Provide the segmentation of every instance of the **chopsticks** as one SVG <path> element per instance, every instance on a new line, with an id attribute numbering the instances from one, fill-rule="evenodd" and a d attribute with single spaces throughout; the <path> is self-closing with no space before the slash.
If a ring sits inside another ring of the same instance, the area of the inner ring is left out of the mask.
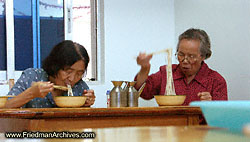
<path id="1" fill-rule="evenodd" d="M 68 87 L 63 86 L 53 85 L 54 88 L 57 89 L 65 91 L 68 91 Z"/>
<path id="2" fill-rule="evenodd" d="M 149 53 L 149 54 L 153 55 L 162 53 L 167 52 L 167 49 L 162 49 L 164 50 L 161 50 Z"/>
<path id="3" fill-rule="evenodd" d="M 65 86 L 53 85 L 53 88 L 65 91 L 68 91 L 69 88 Z M 39 82 L 32 82 L 32 86 L 34 86 L 38 85 Z"/>
<path id="4" fill-rule="evenodd" d="M 169 52 L 167 50 L 169 49 L 163 49 L 161 50 L 149 53 L 147 54 L 150 55 L 154 55 L 162 53 L 166 52 L 164 53 Z M 134 58 L 135 59 L 137 59 L 136 55 Z"/>

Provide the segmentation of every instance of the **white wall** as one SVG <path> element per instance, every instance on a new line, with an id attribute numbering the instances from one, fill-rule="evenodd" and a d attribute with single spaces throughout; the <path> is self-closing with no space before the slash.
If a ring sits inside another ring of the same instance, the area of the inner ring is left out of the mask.
<path id="1" fill-rule="evenodd" d="M 156 0 L 158 1 L 150 0 L 104 0 L 104 12 L 105 34 L 105 85 L 89 85 L 95 92 L 97 98 L 94 107 L 106 107 L 106 90 L 111 90 L 113 86 L 110 80 L 125 80 L 132 81 L 139 70 L 139 67 L 136 63 L 135 57 L 141 52 L 150 52 L 169 47 L 175 48 L 174 39 L 175 32 L 174 23 L 174 0 Z M 151 73 L 158 71 L 160 65 L 166 64 L 165 55 L 157 55 L 152 60 L 152 66 Z M 140 99 L 139 106 L 156 106 L 155 100 L 147 101 Z"/>
<path id="2" fill-rule="evenodd" d="M 228 86 L 228 94 L 230 100 L 243 100 L 241 99 L 250 100 L 250 61 L 250 16 L 250 0 L 175 0 L 175 23 L 176 37 L 185 30 L 191 27 L 204 29 L 210 35 L 212 46 L 212 57 L 206 61 L 212 69 L 217 71 L 226 79 Z"/>

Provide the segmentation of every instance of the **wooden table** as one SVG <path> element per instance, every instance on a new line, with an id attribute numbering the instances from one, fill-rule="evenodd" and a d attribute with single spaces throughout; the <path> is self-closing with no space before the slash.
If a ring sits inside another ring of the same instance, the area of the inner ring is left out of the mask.
<path id="1" fill-rule="evenodd" d="M 95 136 L 95 138 L 87 139 L 79 138 L 81 139 L 69 139 L 69 135 L 65 135 L 65 136 L 64 139 L 55 138 L 53 139 L 46 139 L 42 138 L 38 139 L 27 138 L 23 139 L 13 139 L 4 137 L 4 133 L 0 133 L 0 141 L 3 142 L 16 141 L 20 142 L 25 141 L 25 142 L 29 141 L 44 142 L 74 142 L 115 142 L 250 142 L 250 137 L 244 135 L 240 133 L 235 133 L 219 128 L 213 128 L 206 126 L 200 126 L 162 126 L 152 127 L 154 126 L 148 127 L 125 127 L 107 128 L 85 129 L 70 131 L 72 132 L 79 133 L 83 134 L 83 132 L 94 132 L 93 135 L 86 135 L 89 136 Z M 40 134 L 43 132 L 37 132 Z M 56 133 L 62 133 L 61 131 Z M 68 137 L 67 140 L 65 137 Z"/>
<path id="2" fill-rule="evenodd" d="M 169 106 L 167 107 L 133 107 L 115 108 L 60 108 L 22 109 L 0 109 L 0 132 L 11 131 L 21 131 L 25 130 L 36 131 L 46 131 L 69 130 L 73 129 L 94 128 L 119 127 L 130 126 L 154 126 L 187 125 L 199 125 L 199 118 L 203 115 L 199 107 L 181 106 Z"/>

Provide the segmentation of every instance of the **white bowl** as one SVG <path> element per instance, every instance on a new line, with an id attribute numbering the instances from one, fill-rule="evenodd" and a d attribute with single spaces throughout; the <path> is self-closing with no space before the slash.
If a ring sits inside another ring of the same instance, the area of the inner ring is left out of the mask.
<path id="1" fill-rule="evenodd" d="M 54 100 L 57 106 L 60 107 L 80 107 L 84 105 L 87 97 L 85 96 L 57 96 L 53 98 L 55 99 Z"/>
<path id="2" fill-rule="evenodd" d="M 182 105 L 184 103 L 186 96 L 184 95 L 156 95 L 154 96 L 156 100 L 156 101 L 159 106 L 171 106 Z"/>

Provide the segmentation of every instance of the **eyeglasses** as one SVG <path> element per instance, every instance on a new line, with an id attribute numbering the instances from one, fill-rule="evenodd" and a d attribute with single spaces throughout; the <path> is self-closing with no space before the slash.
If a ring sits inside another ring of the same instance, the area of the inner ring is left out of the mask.
<path id="1" fill-rule="evenodd" d="M 72 75 L 77 78 L 79 79 L 84 77 L 86 73 L 87 72 L 73 70 L 71 69 L 65 69 L 67 70 L 63 70 L 66 75 L 68 76 L 72 76 Z"/>
<path id="2" fill-rule="evenodd" d="M 198 57 L 200 57 L 200 55 L 198 56 L 190 54 L 186 55 L 182 53 L 179 52 L 178 51 L 175 55 L 179 62 L 183 62 L 186 58 L 187 60 L 187 61 L 191 63 L 191 64 L 197 61 Z"/>

